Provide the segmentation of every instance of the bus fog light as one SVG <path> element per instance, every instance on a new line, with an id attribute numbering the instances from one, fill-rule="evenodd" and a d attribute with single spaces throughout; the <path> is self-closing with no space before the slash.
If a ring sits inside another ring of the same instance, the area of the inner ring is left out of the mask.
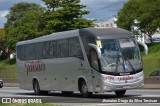
<path id="1" fill-rule="evenodd" d="M 113 88 L 110 86 L 104 86 L 104 90 L 111 90 Z"/>
<path id="2" fill-rule="evenodd" d="M 105 80 L 103 81 L 105 82 L 109 82 L 111 81 L 107 79 Z"/>
<path id="3" fill-rule="evenodd" d="M 107 89 L 107 86 L 104 86 L 104 89 Z"/>
<path id="4" fill-rule="evenodd" d="M 137 79 L 142 80 L 144 79 L 144 76 L 141 76 Z"/>

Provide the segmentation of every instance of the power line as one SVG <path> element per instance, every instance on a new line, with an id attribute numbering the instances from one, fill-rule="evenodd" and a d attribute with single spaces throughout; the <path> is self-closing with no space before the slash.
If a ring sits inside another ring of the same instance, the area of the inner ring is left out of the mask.
<path id="1" fill-rule="evenodd" d="M 96 9 L 89 7 L 85 8 L 87 9 L 92 12 L 93 12 L 104 9 L 110 8 L 110 7 L 119 5 L 125 2 L 116 2 L 110 5 L 105 6 L 101 8 Z"/>

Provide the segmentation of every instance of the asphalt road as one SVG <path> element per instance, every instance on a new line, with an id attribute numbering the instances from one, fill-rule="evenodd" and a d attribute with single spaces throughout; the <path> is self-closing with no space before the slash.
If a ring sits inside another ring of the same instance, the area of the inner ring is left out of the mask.
<path id="1" fill-rule="evenodd" d="M 1 103 L 3 98 L 4 99 L 3 102 L 7 102 L 6 98 L 11 100 L 12 103 L 20 103 L 27 102 L 28 104 L 28 100 L 34 102 L 41 103 L 54 103 L 64 105 L 62 104 L 70 106 L 71 105 L 76 105 L 74 104 L 81 106 L 83 102 L 86 105 L 92 106 L 96 105 L 97 106 L 114 105 L 116 106 L 116 105 L 120 106 L 121 105 L 131 106 L 136 104 L 136 106 L 150 106 L 154 104 L 155 105 L 160 105 L 160 89 L 144 89 L 128 90 L 125 95 L 124 97 L 119 97 L 119 98 L 113 93 L 115 92 L 108 92 L 104 94 L 93 94 L 93 96 L 89 98 L 83 98 L 78 92 L 73 94 L 74 95 L 65 96 L 60 93 L 62 92 L 51 92 L 47 95 L 43 95 L 39 96 L 36 95 L 35 96 L 33 91 L 24 90 L 20 89 L 17 87 L 3 87 L 5 88 L 0 88 L 0 101 Z M 21 98 L 21 101 L 18 101 L 18 99 L 20 100 Z"/>

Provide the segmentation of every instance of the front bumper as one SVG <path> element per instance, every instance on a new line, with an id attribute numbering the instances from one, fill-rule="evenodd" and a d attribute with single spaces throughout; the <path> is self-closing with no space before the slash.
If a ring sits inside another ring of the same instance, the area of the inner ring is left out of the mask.
<path id="1" fill-rule="evenodd" d="M 102 75 L 103 79 L 102 84 L 102 92 L 113 91 L 118 91 L 122 90 L 135 89 L 142 88 L 144 85 L 144 77 L 143 72 L 143 71 L 136 74 L 131 75 L 117 76 L 106 75 L 104 74 Z"/>
<path id="2" fill-rule="evenodd" d="M 142 88 L 144 85 L 144 81 L 143 80 L 139 80 L 139 81 L 132 83 L 121 84 L 107 83 L 104 85 L 103 92 L 110 91 L 117 91 L 122 90 L 135 89 Z"/>

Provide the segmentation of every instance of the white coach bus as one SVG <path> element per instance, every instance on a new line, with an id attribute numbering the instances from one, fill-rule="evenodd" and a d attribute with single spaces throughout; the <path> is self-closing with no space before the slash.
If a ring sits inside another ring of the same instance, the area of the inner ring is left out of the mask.
<path id="1" fill-rule="evenodd" d="M 63 94 L 69 94 L 80 91 L 83 96 L 86 97 L 90 96 L 93 93 L 102 93 L 107 92 L 114 91 L 117 96 L 123 96 L 128 89 L 142 88 L 143 84 L 143 73 L 142 62 L 138 45 L 132 33 L 123 29 L 117 28 L 85 28 L 81 29 L 56 33 L 41 37 L 30 40 L 24 41 L 17 43 L 16 47 L 17 59 L 17 66 L 20 84 L 20 88 L 28 90 L 34 90 L 36 95 L 46 93 L 49 91 L 62 91 Z"/>

